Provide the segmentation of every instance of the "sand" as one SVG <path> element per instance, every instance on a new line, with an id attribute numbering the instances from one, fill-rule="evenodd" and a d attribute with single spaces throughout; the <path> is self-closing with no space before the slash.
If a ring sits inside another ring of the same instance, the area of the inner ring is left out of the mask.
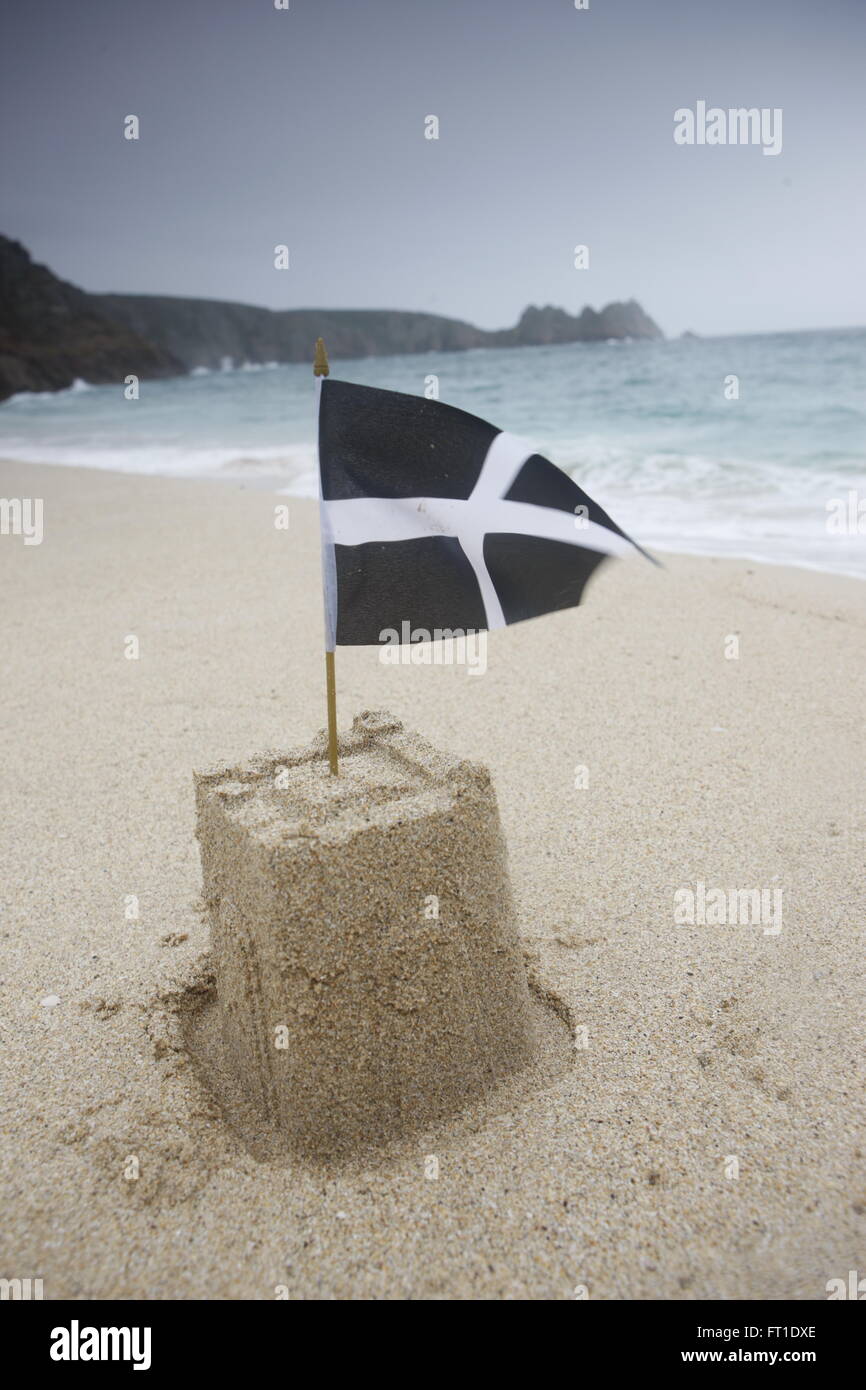
<path id="1" fill-rule="evenodd" d="M 202 1029 L 187 1028 L 186 1040 L 204 1082 L 220 1099 L 225 1078 L 251 1111 L 240 1132 L 272 1129 L 274 1150 L 332 1164 L 457 1113 L 500 1081 L 524 1069 L 537 1053 L 527 978 L 515 918 L 505 846 L 490 776 L 482 765 L 444 755 L 385 711 L 365 711 L 339 736 L 339 772 L 332 776 L 324 738 L 298 749 L 196 774 L 197 828 L 208 911 L 218 1024 L 211 1046 L 201 1046 Z"/>
<path id="2" fill-rule="evenodd" d="M 44 497 L 44 543 L 1 536 L 3 756 L 0 1032 L 3 1086 L 0 1276 L 44 1279 L 45 1298 L 499 1298 L 824 1299 L 827 1280 L 865 1271 L 863 686 L 866 681 L 866 590 L 856 580 L 744 562 L 671 557 L 659 573 L 643 563 L 608 565 L 591 585 L 585 607 L 492 635 L 484 676 L 445 666 L 383 666 L 372 649 L 341 650 L 336 661 L 341 725 L 363 709 L 386 708 L 449 754 L 490 767 L 507 842 L 518 924 L 537 1008 L 556 1019 L 541 1071 L 494 1098 L 356 1160 L 314 1163 L 255 1148 L 202 1077 L 189 1041 L 215 1001 L 195 825 L 192 769 L 306 744 L 325 720 L 315 507 L 292 500 L 289 532 L 273 527 L 275 496 L 230 485 L 166 481 L 12 464 L 0 464 L 0 496 Z M 676 925 L 676 894 L 716 888 L 782 890 L 782 922 Z"/>

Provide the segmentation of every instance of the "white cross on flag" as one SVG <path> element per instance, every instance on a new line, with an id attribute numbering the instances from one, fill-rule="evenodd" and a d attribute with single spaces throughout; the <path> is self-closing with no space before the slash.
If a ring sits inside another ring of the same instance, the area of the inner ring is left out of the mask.
<path id="1" fill-rule="evenodd" d="M 319 403 L 319 456 L 327 634 L 327 646 L 379 644 L 383 630 L 489 630 L 578 604 L 587 581 L 605 556 L 644 553 L 569 476 L 523 441 L 463 411 L 440 402 L 324 378 Z"/>

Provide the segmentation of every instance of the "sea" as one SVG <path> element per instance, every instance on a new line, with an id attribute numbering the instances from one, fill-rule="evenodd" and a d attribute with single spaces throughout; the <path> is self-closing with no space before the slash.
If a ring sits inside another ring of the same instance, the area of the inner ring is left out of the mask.
<path id="1" fill-rule="evenodd" d="M 331 362 L 332 374 L 345 380 L 419 395 L 432 394 L 521 436 L 566 471 L 642 545 L 654 549 L 799 565 L 866 578 L 866 329 L 654 341 L 621 341 L 394 356 Z M 122 386 L 76 385 L 62 392 L 18 395 L 0 405 L 0 456 L 38 462 L 173 477 L 229 480 L 305 498 L 316 496 L 312 366 L 225 362 L 219 371 L 196 370 L 182 379 L 141 383 L 139 400 L 127 400 Z"/>

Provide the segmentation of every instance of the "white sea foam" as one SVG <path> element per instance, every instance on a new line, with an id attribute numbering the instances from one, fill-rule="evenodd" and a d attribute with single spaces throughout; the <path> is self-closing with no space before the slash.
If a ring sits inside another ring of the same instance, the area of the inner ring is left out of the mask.
<path id="1" fill-rule="evenodd" d="M 91 384 L 77 377 L 70 386 L 56 391 L 28 392 L 21 392 L 13 394 L 3 404 L 4 408 L 13 405 L 34 405 L 54 401 L 60 401 L 69 396 L 75 396 L 95 389 Z"/>
<path id="2" fill-rule="evenodd" d="M 607 354 L 594 344 L 366 359 L 341 365 L 342 378 L 421 395 L 431 373 L 439 378 L 440 398 L 524 437 L 576 479 L 636 540 L 659 549 L 741 555 L 866 575 L 866 536 L 828 534 L 827 503 L 854 488 L 866 499 L 866 469 L 862 442 L 866 429 L 861 384 L 866 365 L 866 330 L 693 342 L 617 343 L 619 351 Z M 198 366 L 187 378 L 142 383 L 139 401 L 126 401 L 122 385 L 91 387 L 80 381 L 61 393 L 21 393 L 0 406 L 0 455 L 29 461 L 177 477 L 237 479 L 295 496 L 316 496 L 311 366 L 225 360 L 217 371 Z M 746 387 L 738 401 L 726 401 L 721 387 L 733 363 Z"/>
<path id="3" fill-rule="evenodd" d="M 73 445 L 39 444 L 0 437 L 0 456 L 27 462 L 154 476 L 216 478 L 260 478 L 278 483 L 281 490 L 292 492 L 295 479 L 304 490 L 296 495 L 307 495 L 306 475 L 314 476 L 314 454 L 312 445 L 303 445 L 292 448 L 251 450 L 241 454 L 230 448 L 206 448 L 158 446 L 121 448 L 104 447 L 87 449 Z"/>

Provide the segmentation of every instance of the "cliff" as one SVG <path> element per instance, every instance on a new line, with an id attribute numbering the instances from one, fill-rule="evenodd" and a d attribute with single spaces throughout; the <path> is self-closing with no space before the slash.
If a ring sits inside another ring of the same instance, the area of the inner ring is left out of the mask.
<path id="1" fill-rule="evenodd" d="M 319 335 L 325 339 L 330 356 L 337 359 L 405 353 L 459 350 L 482 345 L 487 334 L 462 321 L 422 313 L 376 310 L 332 310 L 298 309 L 278 311 L 230 302 L 154 296 L 109 294 L 92 296 L 101 312 L 177 356 L 189 370 L 195 367 L 217 368 L 227 356 L 235 362 L 294 362 L 311 360 L 312 346 Z"/>
<path id="2" fill-rule="evenodd" d="M 527 308 L 514 328 L 491 332 L 457 320 L 430 314 L 400 311 L 290 309 L 279 311 L 231 302 L 148 295 L 90 294 L 58 278 L 47 268 L 34 263 L 22 245 L 0 235 L 0 401 L 17 391 L 62 389 L 78 378 L 94 383 L 120 382 L 131 372 L 144 379 L 182 374 L 197 367 L 218 368 L 226 357 L 240 363 L 307 361 L 316 338 L 323 335 L 333 359 L 395 354 L 461 350 L 485 346 L 526 346 L 622 338 L 659 338 L 663 334 L 635 301 L 611 304 L 598 312 L 587 307 L 577 317 L 552 306 Z"/>
<path id="3" fill-rule="evenodd" d="M 121 382 L 129 372 L 144 378 L 172 376 L 185 370 L 183 362 L 159 345 L 143 337 L 99 310 L 96 298 L 55 277 L 47 268 L 33 263 L 23 245 L 0 236 L 0 400 L 20 391 L 55 390 L 70 386 L 77 377 L 93 383 Z"/>

